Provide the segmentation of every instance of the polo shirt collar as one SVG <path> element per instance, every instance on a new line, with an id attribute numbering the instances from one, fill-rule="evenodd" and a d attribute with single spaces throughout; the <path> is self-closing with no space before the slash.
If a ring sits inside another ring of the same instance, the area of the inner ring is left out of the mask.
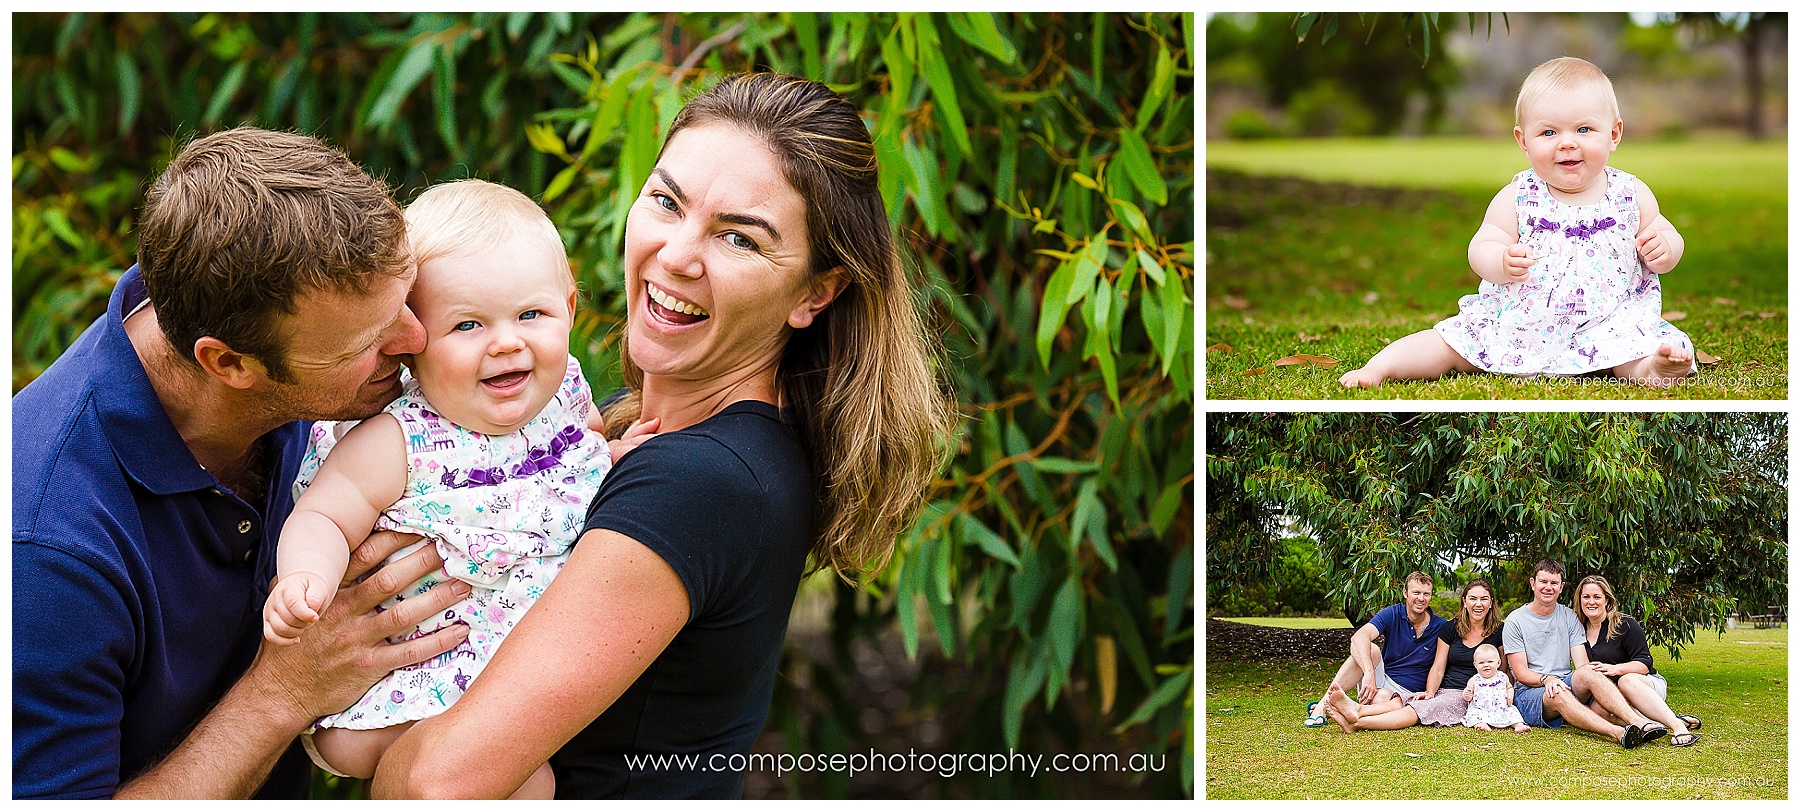
<path id="1" fill-rule="evenodd" d="M 137 265 L 133 265 L 116 285 L 101 323 L 93 380 L 100 382 L 91 394 L 105 434 L 124 471 L 143 487 L 158 496 L 214 488 L 219 482 L 198 463 L 168 416 L 124 328 L 123 319 L 147 298 L 147 289 Z"/>

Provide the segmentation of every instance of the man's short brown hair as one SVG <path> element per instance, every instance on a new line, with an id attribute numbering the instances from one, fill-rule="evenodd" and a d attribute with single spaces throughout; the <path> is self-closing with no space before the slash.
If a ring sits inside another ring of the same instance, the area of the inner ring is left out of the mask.
<path id="1" fill-rule="evenodd" d="M 1539 572 L 1550 572 L 1558 575 L 1559 579 L 1563 577 L 1565 570 L 1564 566 L 1561 562 L 1550 559 L 1541 559 L 1534 567 L 1532 574 L 1532 580 L 1535 580 Z"/>
<path id="2" fill-rule="evenodd" d="M 192 140 L 173 160 L 147 193 L 138 229 L 138 262 L 162 331 L 179 356 L 192 363 L 194 342 L 209 335 L 239 352 L 257 358 L 277 381 L 292 383 L 285 356 L 287 341 L 275 330 L 279 316 L 294 313 L 296 296 L 317 290 L 365 294 L 378 279 L 403 276 L 410 266 L 403 214 L 387 188 L 338 151 L 310 136 L 243 127 Z"/>
<path id="3" fill-rule="evenodd" d="M 1408 585 L 1415 582 L 1423 584 L 1429 588 L 1434 586 L 1434 580 L 1431 576 L 1419 571 L 1414 571 L 1408 575 L 1402 585 Z"/>

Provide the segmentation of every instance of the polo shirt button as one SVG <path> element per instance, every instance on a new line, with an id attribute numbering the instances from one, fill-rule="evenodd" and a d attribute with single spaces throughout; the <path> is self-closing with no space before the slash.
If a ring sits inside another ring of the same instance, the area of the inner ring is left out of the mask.
<path id="1" fill-rule="evenodd" d="M 253 526 L 249 520 L 243 520 L 238 524 L 237 529 L 240 534 L 248 534 L 251 530 Z"/>

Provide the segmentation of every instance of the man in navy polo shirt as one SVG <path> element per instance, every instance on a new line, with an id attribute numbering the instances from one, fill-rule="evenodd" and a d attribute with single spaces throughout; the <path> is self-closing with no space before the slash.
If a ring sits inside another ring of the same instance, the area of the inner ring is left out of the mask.
<path id="1" fill-rule="evenodd" d="M 1327 706 L 1333 701 L 1348 702 L 1349 691 L 1355 691 L 1356 703 L 1367 704 L 1397 697 L 1402 699 L 1423 692 L 1436 652 L 1437 633 L 1445 620 L 1429 610 L 1434 581 L 1429 575 L 1414 571 L 1404 581 L 1404 602 L 1384 608 L 1354 634 L 1350 644 L 1350 655 L 1337 672 L 1321 700 L 1308 704 L 1306 727 L 1323 727 L 1326 723 Z M 1374 645 L 1378 637 L 1385 639 L 1381 647 Z"/>
<path id="2" fill-rule="evenodd" d="M 459 600 L 457 581 L 377 615 L 374 606 L 442 564 L 429 547 L 344 590 L 298 646 L 261 648 L 260 612 L 274 571 L 276 539 L 293 502 L 289 488 L 307 441 L 308 419 L 365 418 L 398 394 L 399 357 L 423 347 L 423 331 L 404 303 L 414 273 L 401 211 L 386 189 L 337 152 L 309 137 L 244 128 L 198 138 L 179 154 L 147 194 L 140 221 L 138 262 L 117 284 L 106 312 L 48 370 L 13 399 L 13 797 L 199 797 L 304 796 L 308 772 L 293 738 L 319 715 L 343 709 L 387 671 L 444 653 L 467 637 L 462 626 L 396 645 L 384 639 Z M 351 571 L 362 573 L 408 540 L 377 536 L 357 550 Z"/>

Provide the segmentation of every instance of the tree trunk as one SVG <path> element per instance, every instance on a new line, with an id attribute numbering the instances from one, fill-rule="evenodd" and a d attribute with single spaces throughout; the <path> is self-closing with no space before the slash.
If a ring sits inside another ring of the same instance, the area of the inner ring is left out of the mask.
<path id="1" fill-rule="evenodd" d="M 1763 89 L 1764 81 L 1760 58 L 1760 44 L 1763 37 L 1765 22 L 1761 14 L 1751 14 L 1741 38 L 1745 63 L 1745 79 L 1749 97 L 1747 110 L 1746 133 L 1753 140 L 1760 140 L 1763 136 L 1761 108 L 1763 103 Z"/>

